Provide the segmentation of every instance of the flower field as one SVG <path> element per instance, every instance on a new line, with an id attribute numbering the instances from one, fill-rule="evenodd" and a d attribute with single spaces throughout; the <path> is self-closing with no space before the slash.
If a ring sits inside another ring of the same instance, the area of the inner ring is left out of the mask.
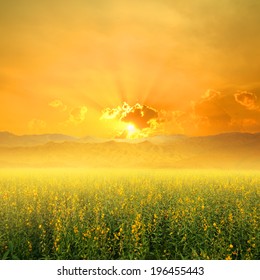
<path id="1" fill-rule="evenodd" d="M 0 255 L 1 259 L 136 259 L 260 259 L 259 200 L 260 175 L 259 171 L 176 170 L 143 170 L 99 169 L 95 170 L 73 169 L 48 169 L 44 170 L 28 169 L 1 169 L 0 174 Z"/>

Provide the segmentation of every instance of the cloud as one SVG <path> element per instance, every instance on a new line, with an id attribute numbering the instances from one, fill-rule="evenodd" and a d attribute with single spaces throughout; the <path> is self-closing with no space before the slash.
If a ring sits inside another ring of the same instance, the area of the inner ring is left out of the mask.
<path id="1" fill-rule="evenodd" d="M 220 92 L 209 89 L 205 94 L 201 96 L 200 100 L 199 100 L 193 104 L 193 111 L 194 117 L 197 121 L 196 125 L 199 127 L 203 127 L 207 126 L 211 130 L 219 130 L 227 125 L 231 120 L 231 116 L 227 111 L 225 107 L 225 98 Z"/>
<path id="2" fill-rule="evenodd" d="M 61 111 L 66 111 L 67 107 L 61 100 L 57 99 L 53 100 L 48 104 L 48 105 L 54 108 L 56 108 L 60 110 Z"/>
<path id="3" fill-rule="evenodd" d="M 159 112 L 155 109 L 149 106 L 137 103 L 131 107 L 128 103 L 124 102 L 122 106 L 119 106 L 115 108 L 107 108 L 102 111 L 101 120 L 116 120 L 120 122 L 120 124 L 126 124 L 121 126 L 120 130 L 117 136 L 123 138 L 129 137 L 130 133 L 132 138 L 139 137 L 144 137 L 150 135 L 155 129 L 158 125 L 159 119 Z M 130 123 L 133 124 L 135 128 L 132 132 L 127 131 L 126 125 Z"/>
<path id="4" fill-rule="evenodd" d="M 253 93 L 245 91 L 241 92 L 239 92 L 235 94 L 234 95 L 236 102 L 237 102 L 246 108 L 246 109 L 251 110 L 258 110 L 259 108 L 258 104 L 257 103 L 257 96 Z"/>
<path id="5" fill-rule="evenodd" d="M 238 119 L 233 119 L 231 124 L 234 129 L 234 131 L 246 132 L 255 133 L 260 131 L 260 122 L 258 118 L 258 120 L 254 118 L 242 118 L 240 119 L 236 118 Z"/>
<path id="6" fill-rule="evenodd" d="M 190 108 L 183 112 L 176 115 L 174 118 L 176 125 L 183 130 L 185 134 L 198 135 L 216 134 L 226 132 L 240 131 L 243 132 L 254 132 L 259 131 L 260 123 L 260 111 L 257 102 L 257 95 L 249 92 L 238 92 L 234 95 L 230 90 L 227 92 L 222 92 L 210 89 L 197 100 L 192 102 Z"/>
<path id="7" fill-rule="evenodd" d="M 108 108 L 102 111 L 101 119 L 116 120 L 121 124 L 125 124 L 121 126 L 118 135 L 123 138 L 129 136 L 126 124 L 131 123 L 134 124 L 138 131 L 131 135 L 135 137 L 142 137 L 161 134 L 170 134 L 203 135 L 217 134 L 221 133 L 238 131 L 243 132 L 257 132 L 260 128 L 260 111 L 257 102 L 257 94 L 246 92 L 241 92 L 234 94 L 235 89 L 231 89 L 220 91 L 212 89 L 208 89 L 205 93 L 201 95 L 198 99 L 191 102 L 182 110 L 159 110 L 146 105 L 142 105 L 138 103 L 133 106 L 131 106 L 126 103 L 113 109 Z"/>
<path id="8" fill-rule="evenodd" d="M 152 120 L 158 119 L 158 111 L 155 109 L 146 105 L 142 105 L 138 103 L 137 103 L 133 106 L 131 106 L 125 102 L 124 102 L 122 106 L 119 106 L 115 108 L 107 108 L 102 111 L 102 114 L 100 118 L 102 120 L 107 119 L 105 120 L 117 119 L 124 122 L 129 123 L 129 122 L 134 123 L 137 128 L 142 129 L 150 127 L 150 124 Z"/>
<path id="9" fill-rule="evenodd" d="M 216 98 L 216 99 L 220 97 L 221 95 L 221 93 L 220 92 L 213 89 L 209 89 L 201 96 L 201 100 L 202 102 L 204 101 L 208 101 L 212 100 Z"/>
<path id="10" fill-rule="evenodd" d="M 38 119 L 35 118 L 31 120 L 28 123 L 28 128 L 31 130 L 37 130 L 35 131 L 39 130 L 44 129 L 47 125 L 45 121 Z"/>
<path id="11" fill-rule="evenodd" d="M 100 118 L 102 120 L 111 120 L 113 119 L 120 118 L 122 112 L 122 108 L 119 106 L 116 108 L 107 108 L 102 111 L 102 114 Z"/>
<path id="12" fill-rule="evenodd" d="M 158 112 L 154 109 L 145 105 L 136 104 L 136 105 L 132 107 L 131 111 L 128 112 L 125 116 L 121 118 L 122 121 L 127 122 L 132 122 L 140 129 L 142 129 L 150 127 L 150 122 L 158 118 Z"/>
<path id="13" fill-rule="evenodd" d="M 236 94 L 236 99 L 234 99 L 234 94 L 230 90 L 221 92 L 213 89 L 209 89 L 198 99 L 191 102 L 189 107 L 187 105 L 186 110 L 166 111 L 160 111 L 157 123 L 158 124 L 157 131 L 160 129 L 169 133 L 180 133 L 188 135 L 205 135 L 236 131 L 247 132 L 257 132 L 260 128 L 260 110 L 256 110 L 260 107 L 257 104 L 257 96 L 254 94 L 246 92 Z"/>
<path id="14" fill-rule="evenodd" d="M 128 123 L 132 123 L 139 129 L 149 128 L 152 120 L 156 120 L 158 117 L 158 111 L 155 109 L 146 105 L 142 105 L 138 103 L 137 103 L 133 106 L 131 106 L 125 102 L 124 102 L 122 106 L 119 106 L 115 108 L 107 108 L 102 111 L 102 114 L 100 119 L 117 119 L 123 122 Z"/>
<path id="15" fill-rule="evenodd" d="M 80 106 L 75 108 L 74 108 L 70 111 L 69 120 L 71 122 L 75 124 L 79 124 L 83 122 L 85 120 L 86 116 L 86 114 L 88 110 L 86 106 Z"/>

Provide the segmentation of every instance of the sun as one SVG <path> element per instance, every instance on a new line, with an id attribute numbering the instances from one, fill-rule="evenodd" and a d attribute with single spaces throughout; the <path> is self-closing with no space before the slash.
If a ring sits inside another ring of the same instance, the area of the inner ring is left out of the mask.
<path id="1" fill-rule="evenodd" d="M 125 130 L 127 133 L 127 138 L 136 138 L 138 137 L 138 133 L 139 131 L 134 124 L 130 123 L 129 122 L 126 126 Z"/>
<path id="2" fill-rule="evenodd" d="M 127 127 L 128 134 L 129 133 L 134 133 L 136 131 L 136 127 L 132 124 L 128 124 Z"/>

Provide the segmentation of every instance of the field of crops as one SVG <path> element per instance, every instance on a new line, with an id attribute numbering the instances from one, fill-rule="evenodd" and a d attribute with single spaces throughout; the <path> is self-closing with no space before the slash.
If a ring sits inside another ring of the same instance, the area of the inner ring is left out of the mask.
<path id="1" fill-rule="evenodd" d="M 259 211 L 260 173 L 256 171 L 231 172 L 208 170 L 201 171 L 197 170 L 91 170 L 53 169 L 49 170 L 17 169 L 10 170 L 2 169 L 0 173 L 0 255 L 2 259 L 142 259 L 260 259 Z"/>

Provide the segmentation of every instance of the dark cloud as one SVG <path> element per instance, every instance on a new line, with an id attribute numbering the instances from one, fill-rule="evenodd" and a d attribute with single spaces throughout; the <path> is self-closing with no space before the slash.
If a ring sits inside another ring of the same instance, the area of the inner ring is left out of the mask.
<path id="1" fill-rule="evenodd" d="M 184 120 L 181 118 L 176 119 L 180 122 L 180 126 L 184 128 L 184 132 L 189 130 L 193 133 L 199 135 L 204 134 L 213 134 L 236 131 L 249 132 L 254 132 L 259 131 L 260 119 L 259 110 L 259 106 L 257 103 L 257 95 L 251 92 L 241 91 L 236 93 L 228 92 L 221 92 L 214 90 L 208 90 L 200 99 L 192 103 L 192 107 L 189 114 L 182 114 L 185 116 Z"/>
<path id="2" fill-rule="evenodd" d="M 155 133 L 158 127 L 161 122 L 166 121 L 165 116 L 161 116 L 161 112 L 149 106 L 138 103 L 132 106 L 125 102 L 120 106 L 113 108 L 106 108 L 102 111 L 101 120 L 115 120 L 119 122 L 120 127 L 116 137 L 123 138 L 129 138 L 146 137 Z M 133 125 L 133 127 L 130 126 Z"/>
<path id="3" fill-rule="evenodd" d="M 150 126 L 149 122 L 153 119 L 157 119 L 158 117 L 158 113 L 156 110 L 145 105 L 139 105 L 138 103 L 138 106 L 135 105 L 130 112 L 126 113 L 126 114 L 121 120 L 125 122 L 133 122 L 139 129 L 143 129 L 149 127 L 151 127 Z"/>
<path id="4" fill-rule="evenodd" d="M 255 132 L 259 131 L 260 123 L 260 110 L 258 110 L 259 106 L 257 103 L 257 95 L 252 93 L 242 92 L 235 94 L 236 98 L 235 100 L 234 95 L 235 89 L 229 90 L 228 92 L 224 91 L 219 91 L 210 89 L 197 100 L 192 102 L 190 107 L 183 111 L 173 111 L 160 113 L 164 119 L 164 123 L 159 123 L 166 128 L 166 131 L 170 131 L 173 133 L 182 133 L 188 135 L 204 135 L 238 131 L 243 132 Z"/>
<path id="5" fill-rule="evenodd" d="M 224 128 L 222 127 L 226 127 L 231 120 L 231 118 L 230 114 L 226 111 L 225 106 L 225 102 L 223 102 L 224 97 L 223 96 L 222 97 L 220 92 L 212 90 L 208 90 L 205 95 L 202 96 L 200 100 L 196 103 L 194 105 L 194 112 L 199 118 L 199 122 L 203 121 L 202 122 L 203 125 L 207 124 L 209 128 L 208 129 L 218 130 Z M 201 123 L 198 124 L 201 125 Z"/>

